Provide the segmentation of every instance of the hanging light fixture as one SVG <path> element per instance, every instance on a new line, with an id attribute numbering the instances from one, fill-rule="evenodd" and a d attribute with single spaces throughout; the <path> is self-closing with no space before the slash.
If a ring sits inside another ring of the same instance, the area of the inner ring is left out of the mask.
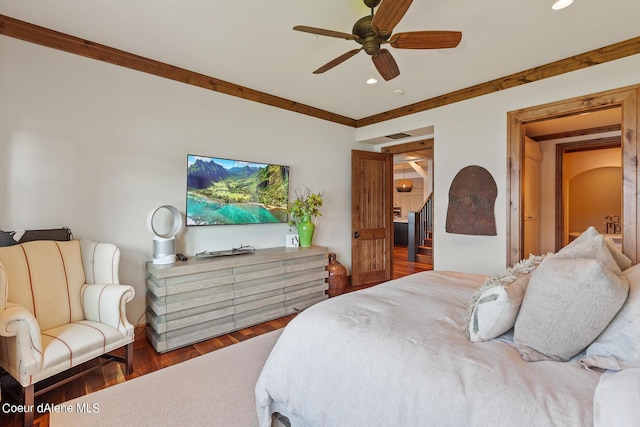
<path id="1" fill-rule="evenodd" d="M 398 182 L 396 186 L 396 190 L 399 192 L 411 192 L 412 190 L 413 184 L 411 180 L 407 180 L 406 177 L 406 164 L 404 164 L 403 167 L 404 178 Z"/>

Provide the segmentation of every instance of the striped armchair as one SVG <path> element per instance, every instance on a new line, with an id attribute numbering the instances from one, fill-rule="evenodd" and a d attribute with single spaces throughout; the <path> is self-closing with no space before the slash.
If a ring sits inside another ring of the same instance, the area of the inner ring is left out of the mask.
<path id="1" fill-rule="evenodd" d="M 116 246 L 108 243 L 98 243 L 83 239 L 67 241 L 36 241 L 0 248 L 0 367 L 19 382 L 23 388 L 23 399 L 25 407 L 25 425 L 31 425 L 34 418 L 34 397 L 52 388 L 39 389 L 37 382 L 98 357 L 105 357 L 104 363 L 90 366 L 94 369 L 114 359 L 125 363 L 127 376 L 132 373 L 134 328 L 126 318 L 125 305 L 134 297 L 134 290 L 131 286 L 119 284 L 118 268 L 120 252 Z M 125 346 L 124 357 L 115 357 L 106 353 Z"/>

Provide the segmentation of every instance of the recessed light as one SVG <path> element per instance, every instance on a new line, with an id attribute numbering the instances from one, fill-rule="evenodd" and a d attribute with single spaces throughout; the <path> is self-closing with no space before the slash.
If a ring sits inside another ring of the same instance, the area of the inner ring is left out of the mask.
<path id="1" fill-rule="evenodd" d="M 397 89 L 393 91 L 394 94 L 398 96 L 400 96 L 404 94 L 404 90 L 400 89 Z"/>
<path id="2" fill-rule="evenodd" d="M 552 9 L 557 10 L 559 10 L 567 7 L 573 3 L 573 0 L 558 0 L 553 4 Z"/>
<path id="3" fill-rule="evenodd" d="M 366 82 L 367 84 L 372 85 L 377 83 L 378 82 L 377 79 L 373 78 L 369 78 Z"/>

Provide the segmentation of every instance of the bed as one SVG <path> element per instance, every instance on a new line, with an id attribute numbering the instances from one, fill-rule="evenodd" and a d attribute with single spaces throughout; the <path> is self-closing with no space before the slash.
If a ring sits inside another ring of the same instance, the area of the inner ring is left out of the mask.
<path id="1" fill-rule="evenodd" d="M 492 338 L 473 341 L 465 333 L 470 305 L 491 277 L 459 272 L 431 271 L 416 274 L 327 300 L 309 308 L 292 320 L 283 332 L 267 360 L 256 385 L 256 402 L 260 427 L 270 426 L 274 412 L 285 416 L 292 426 L 509 426 L 594 425 L 595 419 L 611 419 L 612 414 L 593 413 L 604 409 L 594 399 L 603 371 L 596 362 L 610 358 L 582 351 L 565 361 L 547 360 L 525 361 L 521 333 L 516 326 Z M 619 322 L 637 322 L 640 290 L 633 293 L 634 307 L 628 307 L 634 288 L 632 281 L 640 282 L 640 269 L 634 266 L 616 276 L 622 283 L 624 298 L 611 317 L 627 316 Z M 510 268 L 511 283 L 526 276 L 530 280 L 526 295 L 535 294 L 533 277 L 549 263 L 542 256 L 532 268 L 516 272 Z M 615 359 L 621 372 L 637 363 L 638 354 L 631 358 Z M 570 259 L 586 275 L 594 275 L 593 271 L 580 265 L 584 251 L 578 251 L 578 260 Z M 635 334 L 627 344 L 637 354 L 640 340 Z M 610 319 L 601 331 L 591 332 L 599 340 L 614 322 Z M 522 297 L 517 305 L 522 305 L 517 321 L 526 314 Z M 549 259 L 566 262 L 560 252 Z M 609 400 L 618 401 L 620 397 L 607 393 Z M 595 317 L 587 310 L 586 317 Z M 608 258 L 599 265 L 612 261 Z"/>

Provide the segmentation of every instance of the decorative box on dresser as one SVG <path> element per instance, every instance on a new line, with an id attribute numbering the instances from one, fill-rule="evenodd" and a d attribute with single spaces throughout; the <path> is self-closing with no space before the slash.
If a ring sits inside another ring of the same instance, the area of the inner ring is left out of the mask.
<path id="1" fill-rule="evenodd" d="M 304 309 L 327 298 L 326 267 L 328 263 L 328 247 L 313 246 L 308 248 L 291 248 L 280 247 L 257 250 L 251 253 L 228 256 L 201 258 L 194 257 L 187 261 L 166 265 L 147 263 L 146 315 L 147 319 L 146 335 L 156 350 L 161 353 L 293 313 Z"/>

